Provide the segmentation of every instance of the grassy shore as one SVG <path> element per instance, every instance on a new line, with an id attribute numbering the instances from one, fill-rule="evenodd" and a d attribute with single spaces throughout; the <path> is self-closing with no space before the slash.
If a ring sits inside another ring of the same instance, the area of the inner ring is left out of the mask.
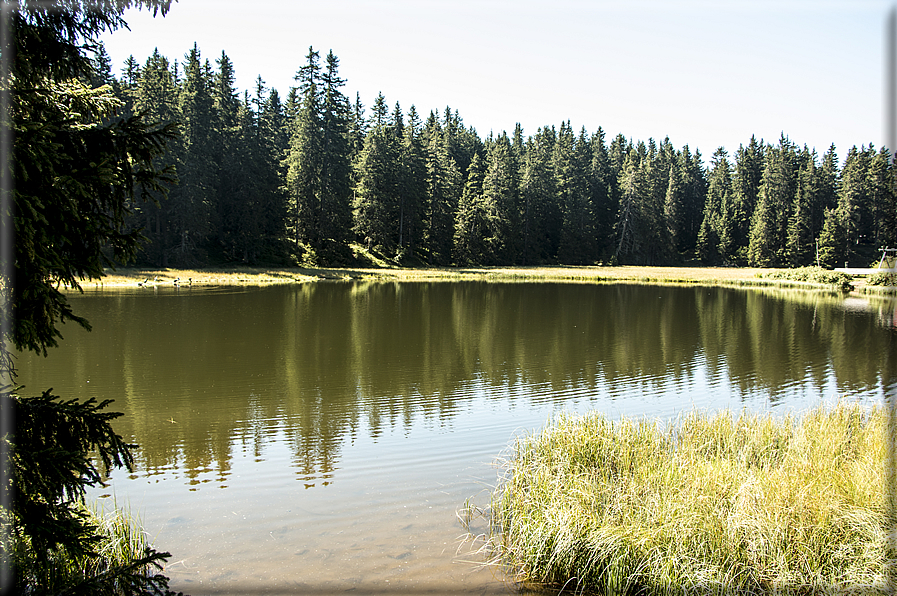
<path id="1" fill-rule="evenodd" d="M 45 560 L 36 558 L 33 550 L 13 536 L 6 537 L 4 547 L 9 549 L 16 574 L 16 587 L 31 587 L 35 594 L 66 594 L 111 593 L 103 589 L 108 588 L 111 575 L 119 589 L 115 594 L 166 594 L 167 578 L 158 574 L 158 564 L 142 564 L 136 563 L 147 556 L 151 543 L 138 518 L 127 510 L 115 508 L 104 513 L 88 506 L 82 506 L 79 511 L 95 528 L 96 541 L 92 545 L 95 554 L 84 553 L 78 554 L 62 549 L 53 549 Z M 98 579 L 107 583 L 96 583 Z"/>
<path id="2" fill-rule="evenodd" d="M 788 279 L 781 276 L 782 270 L 750 268 L 701 267 L 638 267 L 634 266 L 600 267 L 555 266 L 551 267 L 468 267 L 400 268 L 394 267 L 372 268 L 252 268 L 248 267 L 197 269 L 124 268 L 108 272 L 103 279 L 82 283 L 84 288 L 136 287 L 147 279 L 149 286 L 173 285 L 178 278 L 180 285 L 258 285 L 304 283 L 321 280 L 441 281 L 466 280 L 539 282 L 631 283 L 779 287 L 796 287 L 833 289 L 833 283 Z"/>
<path id="3" fill-rule="evenodd" d="M 539 434 L 519 439 L 504 466 L 504 474 L 486 514 L 492 525 L 485 548 L 498 564 L 507 565 L 519 580 L 588 593 L 644 594 L 695 593 L 803 594 L 814 593 L 888 593 L 887 529 L 897 523 L 886 479 L 887 437 L 895 438 L 885 409 L 842 404 L 809 412 L 799 418 L 749 414 L 687 414 L 668 425 L 643 419 L 611 421 L 601 415 L 560 416 Z"/>

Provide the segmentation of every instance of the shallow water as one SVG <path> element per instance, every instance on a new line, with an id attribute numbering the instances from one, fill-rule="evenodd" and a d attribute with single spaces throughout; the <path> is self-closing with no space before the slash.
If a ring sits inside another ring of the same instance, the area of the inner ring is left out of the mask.
<path id="1" fill-rule="evenodd" d="M 191 594 L 388 592 L 501 594 L 515 591 L 515 584 L 459 546 L 463 530 L 455 514 L 468 498 L 485 505 L 498 473 L 494 463 L 518 433 L 534 432 L 559 411 L 670 418 L 689 408 L 794 411 L 842 398 L 865 402 L 881 401 L 883 372 L 893 365 L 895 303 L 815 294 L 649 286 L 556 284 L 319 282 L 305 285 L 258 288 L 135 288 L 71 296 L 75 311 L 92 321 L 91 334 L 68 324 L 63 343 L 46 359 L 26 354 L 19 356 L 20 383 L 35 394 L 51 386 L 62 397 L 116 399 L 113 408 L 126 414 L 114 424 L 126 440 L 139 444 L 134 473 L 116 471 L 108 488 L 91 492 L 103 503 L 126 504 L 139 515 L 158 548 L 173 552 L 166 571 L 174 588 Z"/>

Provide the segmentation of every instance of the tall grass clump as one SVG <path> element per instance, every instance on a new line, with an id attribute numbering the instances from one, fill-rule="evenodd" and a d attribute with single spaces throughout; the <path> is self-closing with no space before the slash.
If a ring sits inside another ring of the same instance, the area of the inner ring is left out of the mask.
<path id="1" fill-rule="evenodd" d="M 897 286 L 897 273 L 879 272 L 867 277 L 866 280 L 867 285 L 884 286 Z"/>
<path id="2" fill-rule="evenodd" d="M 889 549 L 886 528 L 894 527 L 895 515 L 888 507 L 885 480 L 887 417 L 885 409 L 842 404 L 813 410 L 798 418 L 746 413 L 688 413 L 669 424 L 643 419 L 610 420 L 599 414 L 556 417 L 543 432 L 517 440 L 492 499 L 492 535 L 487 545 L 496 559 L 511 568 L 519 580 L 602 594 L 736 593 L 759 594 L 858 593 L 887 592 Z"/>
<path id="3" fill-rule="evenodd" d="M 55 549 L 43 556 L 38 556 L 23 536 L 8 536 L 9 544 L 16 575 L 16 584 L 24 589 L 24 594 L 99 594 L 113 596 L 139 594 L 175 594 L 167 588 L 167 578 L 157 573 L 160 566 L 159 557 L 151 557 L 150 542 L 138 519 L 127 511 L 118 508 L 102 513 L 80 504 L 76 508 L 95 532 L 90 553 L 76 553 L 66 549 Z"/>
<path id="4" fill-rule="evenodd" d="M 758 273 L 757 277 L 769 279 L 788 280 L 835 286 L 844 291 L 849 291 L 853 289 L 852 278 L 845 273 L 827 270 L 820 267 L 812 266 L 787 269 L 781 269 Z"/>

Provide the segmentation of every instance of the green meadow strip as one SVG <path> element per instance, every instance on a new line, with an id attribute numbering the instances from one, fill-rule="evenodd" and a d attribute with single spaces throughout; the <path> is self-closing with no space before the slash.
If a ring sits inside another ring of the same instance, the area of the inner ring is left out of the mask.
<path id="1" fill-rule="evenodd" d="M 895 436 L 888 426 L 885 408 L 843 404 L 815 409 L 799 417 L 749 413 L 685 414 L 669 424 L 643 419 L 611 420 L 600 414 L 558 416 L 540 433 L 518 439 L 503 467 L 502 478 L 485 513 L 489 521 L 485 549 L 494 563 L 506 566 L 518 580 L 586 593 L 619 594 L 742 593 L 757 594 L 888 593 L 889 549 L 886 530 L 897 522 L 885 478 L 887 446 Z"/>

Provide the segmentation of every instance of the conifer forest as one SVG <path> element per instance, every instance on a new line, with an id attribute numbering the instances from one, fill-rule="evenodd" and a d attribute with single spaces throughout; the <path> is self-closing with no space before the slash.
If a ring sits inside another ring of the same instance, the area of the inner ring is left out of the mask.
<path id="1" fill-rule="evenodd" d="M 158 165 L 169 168 L 176 180 L 165 200 L 134 203 L 128 224 L 147 238 L 137 264 L 167 267 L 219 264 L 308 264 L 346 266 L 357 264 L 356 251 L 365 249 L 394 263 L 413 265 L 465 265 L 616 264 L 663 265 L 687 263 L 768 267 L 866 265 L 879 246 L 897 246 L 897 205 L 894 186 L 895 170 L 887 150 L 864 145 L 847 149 L 841 162 L 833 144 L 822 154 L 791 141 L 785 133 L 773 142 L 749 138 L 732 154 L 719 147 L 706 165 L 698 148 L 675 148 L 669 140 L 631 140 L 620 134 L 608 139 L 602 129 L 576 131 L 569 121 L 541 128 L 526 136 L 521 128 L 482 137 L 448 106 L 424 113 L 390 104 L 381 92 L 367 107 L 360 97 L 348 98 L 336 55 L 309 50 L 285 99 L 258 77 L 252 90 L 235 89 L 235 66 L 224 52 L 212 62 L 195 46 L 178 61 L 154 53 L 141 63 L 131 56 L 116 75 L 102 44 L 94 56 L 96 86 L 110 84 L 124 105 L 120 117 L 140 112 L 148 123 L 177 123 L 180 133 Z"/>

